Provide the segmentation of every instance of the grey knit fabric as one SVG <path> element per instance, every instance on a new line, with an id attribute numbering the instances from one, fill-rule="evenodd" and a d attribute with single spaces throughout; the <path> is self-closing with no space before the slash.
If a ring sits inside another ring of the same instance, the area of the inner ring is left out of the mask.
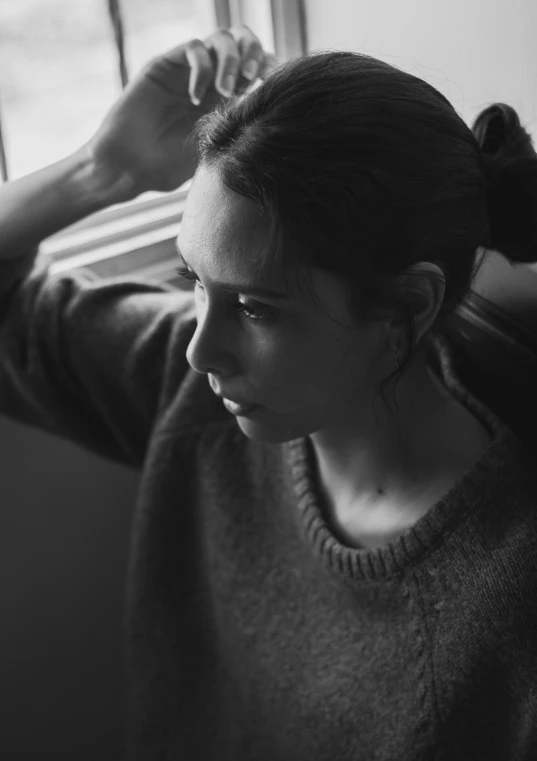
<path id="1" fill-rule="evenodd" d="M 250 441 L 211 391 L 206 377 L 191 370 L 184 355 L 196 324 L 192 295 L 155 283 L 119 279 L 101 280 L 86 269 L 51 277 L 46 264 L 30 254 L 24 261 L 0 266 L 0 412 L 140 471 L 141 484 L 133 519 L 125 617 L 125 643 L 129 667 L 129 760 L 138 761 L 401 761 L 479 760 L 530 761 L 537 758 L 537 486 L 535 458 L 503 422 L 464 388 L 452 370 L 449 348 L 440 342 L 439 357 L 444 385 L 485 422 L 494 437 L 489 447 L 451 490 L 410 529 L 386 547 L 364 550 L 343 546 L 324 521 L 309 438 L 278 445 Z"/>

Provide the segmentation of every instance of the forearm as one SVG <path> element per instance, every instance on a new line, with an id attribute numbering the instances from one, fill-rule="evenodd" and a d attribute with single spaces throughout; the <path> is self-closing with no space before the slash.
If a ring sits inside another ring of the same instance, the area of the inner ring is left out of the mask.
<path id="1" fill-rule="evenodd" d="M 69 156 L 36 172 L 7 183 L 0 187 L 0 261 L 12 259 L 28 254 L 28 250 L 49 236 L 85 217 L 110 205 L 124 201 L 131 197 L 127 188 L 104 169 L 98 169 L 91 159 L 89 151 L 83 148 Z"/>

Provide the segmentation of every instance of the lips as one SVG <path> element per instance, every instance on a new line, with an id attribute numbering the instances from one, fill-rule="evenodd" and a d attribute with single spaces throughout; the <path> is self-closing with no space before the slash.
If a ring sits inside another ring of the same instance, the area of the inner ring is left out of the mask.
<path id="1" fill-rule="evenodd" d="M 251 405 L 245 406 L 236 404 L 225 398 L 223 398 L 223 403 L 227 410 L 234 415 L 239 416 L 244 416 L 248 417 L 256 413 L 256 411 L 260 408 L 259 405 Z"/>
<path id="2" fill-rule="evenodd" d="M 235 405 L 246 408 L 250 407 L 259 406 L 254 403 L 249 402 L 245 401 L 240 401 L 223 394 L 215 392 L 215 395 L 220 398 L 228 401 Z"/>

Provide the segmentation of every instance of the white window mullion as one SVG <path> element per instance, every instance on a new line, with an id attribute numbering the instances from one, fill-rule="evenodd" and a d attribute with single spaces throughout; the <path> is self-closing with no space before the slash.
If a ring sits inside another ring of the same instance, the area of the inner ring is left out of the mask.
<path id="1" fill-rule="evenodd" d="M 303 0 L 271 0 L 272 25 L 275 43 L 275 53 L 277 58 L 282 61 L 293 59 L 306 54 L 308 48 L 306 34 L 305 11 Z"/>

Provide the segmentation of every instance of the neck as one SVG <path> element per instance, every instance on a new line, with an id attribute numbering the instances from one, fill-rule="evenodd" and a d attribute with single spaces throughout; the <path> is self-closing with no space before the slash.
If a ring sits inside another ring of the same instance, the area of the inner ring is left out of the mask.
<path id="1" fill-rule="evenodd" d="M 316 459 L 321 486 L 334 504 L 360 506 L 364 511 L 373 510 L 381 505 L 401 503 L 408 500 L 411 505 L 416 495 L 430 491 L 434 483 L 464 469 L 486 442 L 482 425 L 447 390 L 428 365 L 424 352 L 416 355 L 398 384 L 395 395 L 394 417 L 379 398 L 375 405 L 359 405 L 354 413 L 347 411 L 345 418 L 329 429 L 323 429 L 310 436 Z"/>

